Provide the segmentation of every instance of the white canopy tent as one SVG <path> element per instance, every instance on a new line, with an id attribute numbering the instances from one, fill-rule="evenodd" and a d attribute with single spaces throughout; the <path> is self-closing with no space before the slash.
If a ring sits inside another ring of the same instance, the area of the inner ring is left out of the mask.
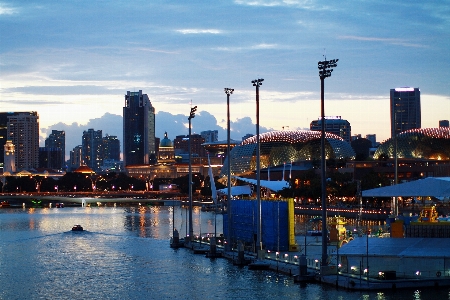
<path id="1" fill-rule="evenodd" d="M 246 186 L 235 186 L 231 187 L 231 196 L 249 195 L 252 193 L 251 188 L 249 185 L 244 185 Z M 226 194 L 228 193 L 228 189 L 226 188 L 222 188 L 224 189 L 219 189 L 218 192 L 222 194 Z"/>
<path id="2" fill-rule="evenodd" d="M 284 188 L 289 188 L 289 182 L 288 182 L 284 180 L 280 181 L 276 181 L 260 180 L 260 186 L 271 190 L 276 192 L 280 191 Z M 255 179 L 244 178 L 235 176 L 232 177 L 234 178 L 255 185 L 257 184 L 257 180 Z"/>
<path id="3" fill-rule="evenodd" d="M 427 197 L 446 198 L 450 197 L 450 177 L 430 177 L 421 179 L 405 183 L 362 191 L 362 196 L 365 197 Z"/>

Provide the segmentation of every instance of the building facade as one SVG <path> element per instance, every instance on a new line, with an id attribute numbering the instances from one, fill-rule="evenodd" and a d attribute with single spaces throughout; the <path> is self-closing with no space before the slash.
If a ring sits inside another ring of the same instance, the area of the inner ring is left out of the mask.
<path id="1" fill-rule="evenodd" d="M 218 140 L 218 130 L 209 130 L 205 131 L 201 131 L 200 135 L 205 139 L 205 143 L 217 142 Z"/>
<path id="2" fill-rule="evenodd" d="M 93 170 L 96 171 L 100 170 L 103 163 L 103 153 L 102 134 L 102 130 L 95 131 L 94 129 L 88 129 L 88 131 L 83 131 L 82 144 L 82 153 L 83 165 L 87 166 Z"/>
<path id="3" fill-rule="evenodd" d="M 155 141 L 155 110 L 151 103 L 147 94 L 143 94 L 141 89 L 139 92 L 133 92 L 127 91 L 125 98 L 125 104 L 123 108 L 123 160 L 125 166 L 131 165 L 150 164 L 152 156 L 154 159 L 156 146 Z"/>
<path id="4" fill-rule="evenodd" d="M 37 112 L 21 112 L 19 113 L 12 113 L 11 115 L 7 115 L 7 140 L 11 140 L 15 148 L 15 163 L 17 171 L 38 168 L 39 160 L 39 117 Z"/>
<path id="5" fill-rule="evenodd" d="M 109 160 L 120 161 L 120 142 L 117 136 L 111 136 L 107 134 L 106 136 L 102 138 L 103 158 L 103 160 Z"/>
<path id="6" fill-rule="evenodd" d="M 206 153 L 205 148 L 201 145 L 205 143 L 205 140 L 201 135 L 197 134 L 191 134 L 191 153 L 193 156 L 206 157 Z M 175 155 L 189 154 L 189 135 L 180 135 L 175 137 L 174 144 L 173 148 L 174 146 Z"/>
<path id="7" fill-rule="evenodd" d="M 400 133 L 412 129 L 417 129 L 421 128 L 421 115 L 420 92 L 420 88 L 405 87 L 392 89 L 390 91 L 390 107 L 391 129 L 391 138 Z"/>
<path id="8" fill-rule="evenodd" d="M 450 127 L 449 122 L 449 120 L 440 120 L 439 123 L 439 127 Z"/>
<path id="9" fill-rule="evenodd" d="M 70 151 L 69 166 L 70 170 L 73 171 L 80 167 L 81 166 L 83 162 L 82 155 L 82 147 L 83 146 L 79 145 L 75 147 L 74 147 L 72 151 Z"/>
<path id="10" fill-rule="evenodd" d="M 51 149 L 60 149 L 62 154 L 59 159 L 59 162 L 55 162 L 51 161 L 50 164 L 56 167 L 52 167 L 52 168 L 63 169 L 65 166 L 65 131 L 52 130 L 52 132 L 45 141 L 45 147 Z M 39 165 L 43 168 L 45 166 Z"/>
<path id="11" fill-rule="evenodd" d="M 340 137 L 345 141 L 349 143 L 351 142 L 351 126 L 348 121 L 343 119 L 339 116 L 333 117 L 325 117 L 325 132 L 332 133 Z M 321 118 L 317 120 L 313 120 L 310 124 L 310 130 L 321 131 L 322 122 Z"/>

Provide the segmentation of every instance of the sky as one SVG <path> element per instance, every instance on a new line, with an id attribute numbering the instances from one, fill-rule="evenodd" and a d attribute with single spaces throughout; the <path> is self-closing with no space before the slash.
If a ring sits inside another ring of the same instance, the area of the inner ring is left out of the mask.
<path id="1" fill-rule="evenodd" d="M 188 134 L 188 117 L 191 105 L 198 106 L 196 117 L 192 121 L 192 132 L 199 133 L 204 130 L 219 130 L 219 140 L 226 140 L 227 99 L 223 88 L 234 88 L 234 93 L 230 97 L 231 138 L 237 140 L 246 134 L 256 132 L 256 111 L 255 90 L 250 81 L 263 77 L 259 103 L 261 132 L 286 129 L 309 129 L 310 121 L 320 118 L 320 82 L 317 63 L 325 59 L 340 59 L 330 78 L 325 78 L 325 116 L 342 116 L 351 123 L 352 134 L 375 134 L 380 142 L 390 137 L 389 104 L 389 90 L 398 87 L 418 87 L 421 91 L 422 128 L 438 127 L 438 120 L 450 120 L 450 1 L 362 0 L 358 1 L 270 0 L 198 1 L 131 1 L 46 1 L 0 1 L 0 111 L 38 111 L 40 119 L 41 147 L 50 130 L 66 130 L 66 152 L 81 144 L 82 131 L 91 128 L 122 138 L 122 112 L 125 92 L 141 90 L 148 95 L 156 111 L 156 136 L 163 138 L 166 131 L 172 140 L 177 135 Z"/>

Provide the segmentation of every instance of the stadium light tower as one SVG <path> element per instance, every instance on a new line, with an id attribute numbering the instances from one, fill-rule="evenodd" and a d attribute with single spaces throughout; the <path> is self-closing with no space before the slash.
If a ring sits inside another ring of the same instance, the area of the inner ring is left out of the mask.
<path id="1" fill-rule="evenodd" d="M 262 212 L 261 208 L 260 187 L 260 148 L 259 125 L 259 88 L 264 80 L 265 79 L 255 79 L 250 82 L 256 87 L 256 141 L 257 145 L 256 152 L 256 160 L 257 192 L 256 190 L 257 196 L 258 207 L 257 222 L 257 244 L 258 250 L 257 248 L 258 259 L 263 259 L 263 257 L 259 257 L 262 255 L 262 236 L 261 238 L 262 231 L 261 216 Z"/>
<path id="2" fill-rule="evenodd" d="M 193 240 L 193 230 L 192 211 L 193 207 L 192 190 L 192 176 L 191 149 L 191 120 L 195 117 L 195 113 L 197 109 L 197 106 L 195 106 L 190 108 L 190 114 L 188 118 L 189 122 L 189 138 L 188 142 L 189 154 L 189 179 L 188 177 L 189 183 L 189 237 L 188 239 L 190 247 Z"/>
<path id="3" fill-rule="evenodd" d="M 328 266 L 327 243 L 327 234 L 328 236 L 326 219 L 327 218 L 326 195 L 326 171 L 325 148 L 325 123 L 324 100 L 324 82 L 325 78 L 330 77 L 333 70 L 332 68 L 337 67 L 338 59 L 335 59 L 327 61 L 326 56 L 324 61 L 318 61 L 319 76 L 321 81 L 321 193 L 322 215 L 322 259 L 321 266 Z"/>
<path id="4" fill-rule="evenodd" d="M 228 234 L 227 239 L 226 250 L 228 251 L 232 250 L 232 228 L 231 221 L 232 223 L 231 211 L 232 213 L 231 206 L 232 206 L 231 199 L 231 168 L 230 145 L 230 113 L 229 100 L 230 96 L 234 91 L 234 89 L 228 88 L 223 88 L 227 96 L 227 167 L 228 171 L 227 186 L 227 204 L 228 226 Z"/>

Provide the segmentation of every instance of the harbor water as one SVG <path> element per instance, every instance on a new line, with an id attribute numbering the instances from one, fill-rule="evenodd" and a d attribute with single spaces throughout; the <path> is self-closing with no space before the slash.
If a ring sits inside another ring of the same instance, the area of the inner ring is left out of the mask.
<path id="1" fill-rule="evenodd" d="M 336 299 L 450 299 L 449 288 L 412 290 L 355 292 L 316 283 L 296 284 L 290 276 L 270 271 L 252 271 L 244 267 L 235 266 L 225 258 L 209 259 L 202 255 L 194 255 L 187 249 L 170 249 L 169 240 L 174 226 L 183 237 L 186 229 L 186 210 L 176 206 L 174 212 L 171 207 L 67 207 L 63 208 L 0 208 L 0 276 L 2 283 L 0 290 L 0 299 L 313 299 L 317 300 Z M 219 235 L 222 231 L 222 216 L 196 209 L 193 213 L 194 233 L 214 233 L 216 227 Z M 86 231 L 72 233 L 71 229 L 74 224 L 81 224 Z M 301 229 L 303 224 L 296 224 Z"/>

